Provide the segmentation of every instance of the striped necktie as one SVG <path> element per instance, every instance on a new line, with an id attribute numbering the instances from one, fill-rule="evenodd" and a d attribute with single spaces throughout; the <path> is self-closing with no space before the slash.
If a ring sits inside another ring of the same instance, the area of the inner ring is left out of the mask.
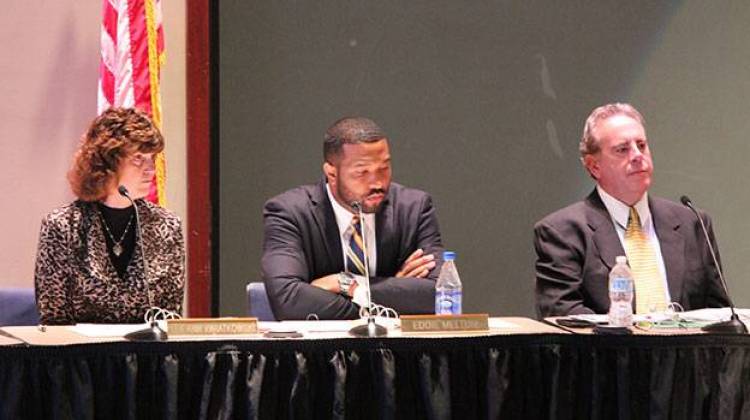
<path id="1" fill-rule="evenodd" d="M 348 272 L 354 274 L 363 275 L 365 274 L 364 263 L 365 259 L 363 249 L 363 244 L 361 232 L 362 225 L 358 215 L 354 215 L 350 226 L 351 234 L 346 251 L 346 264 Z"/>
<path id="2" fill-rule="evenodd" d="M 666 295 L 662 276 L 658 268 L 655 250 L 649 241 L 642 228 L 638 213 L 634 207 L 630 207 L 630 216 L 625 234 L 625 249 L 634 279 L 635 285 L 636 313 L 642 314 L 654 311 L 662 311 L 666 309 Z"/>

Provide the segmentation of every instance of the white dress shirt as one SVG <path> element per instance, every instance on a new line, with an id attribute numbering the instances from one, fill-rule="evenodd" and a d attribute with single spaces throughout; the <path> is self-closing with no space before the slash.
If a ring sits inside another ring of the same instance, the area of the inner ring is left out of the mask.
<path id="1" fill-rule="evenodd" d="M 334 197 L 328 184 L 326 184 L 326 190 L 334 212 L 337 224 L 339 229 L 343 260 L 345 264 L 345 268 L 348 272 L 346 251 L 353 232 L 351 225 L 354 215 L 340 204 Z M 376 272 L 377 262 L 377 258 L 375 224 L 375 213 L 364 213 L 364 220 L 361 221 L 362 229 L 366 242 L 368 265 L 370 276 L 374 276 Z M 363 276 L 355 275 L 355 280 L 359 286 L 366 286 L 356 288 L 352 301 L 361 306 L 366 303 L 366 287 L 369 286 L 364 280 Z"/>

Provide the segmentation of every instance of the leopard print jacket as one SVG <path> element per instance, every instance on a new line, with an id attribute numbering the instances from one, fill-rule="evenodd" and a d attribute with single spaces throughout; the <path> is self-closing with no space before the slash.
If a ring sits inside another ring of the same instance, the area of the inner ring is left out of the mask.
<path id="1" fill-rule="evenodd" d="M 185 264 L 184 243 L 180 219 L 170 211 L 143 200 L 137 200 L 139 217 L 142 227 L 142 242 L 138 241 L 124 278 L 120 278 L 109 257 L 102 224 L 94 203 L 79 200 L 53 211 L 43 219 L 37 253 L 35 273 L 35 285 L 37 304 L 42 324 L 71 324 L 84 322 L 105 323 L 144 323 L 144 315 L 149 307 L 149 292 L 154 306 L 180 313 L 184 296 Z M 145 245 L 144 252 L 149 265 L 145 271 L 140 245 Z M 148 282 L 143 274 L 146 270 L 148 274 Z"/>

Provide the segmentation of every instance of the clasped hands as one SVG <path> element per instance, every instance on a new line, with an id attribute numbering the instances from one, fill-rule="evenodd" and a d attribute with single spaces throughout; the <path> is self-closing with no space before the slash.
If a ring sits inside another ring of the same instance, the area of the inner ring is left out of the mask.
<path id="1" fill-rule="evenodd" d="M 394 277 L 403 278 L 407 277 L 416 278 L 425 278 L 428 274 L 436 265 L 434 254 L 425 254 L 422 249 L 417 249 L 410 255 L 402 265 L 400 269 Z M 312 281 L 311 284 L 324 290 L 337 294 L 341 292 L 339 285 L 338 272 Z M 358 284 L 355 282 L 350 289 L 349 294 L 353 296 Z"/>

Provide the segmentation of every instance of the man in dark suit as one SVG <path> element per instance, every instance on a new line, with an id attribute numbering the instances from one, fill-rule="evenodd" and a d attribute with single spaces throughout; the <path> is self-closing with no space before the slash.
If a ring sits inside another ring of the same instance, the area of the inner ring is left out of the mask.
<path id="1" fill-rule="evenodd" d="M 536 275 L 536 298 L 539 317 L 592 313 L 607 313 L 609 308 L 608 275 L 618 255 L 627 255 L 634 276 L 636 293 L 634 305 L 637 313 L 662 310 L 669 301 L 679 303 L 685 310 L 728 306 L 728 301 L 697 218 L 690 209 L 677 203 L 648 195 L 647 191 L 651 184 L 653 165 L 642 115 L 629 104 L 608 104 L 594 110 L 586 122 L 582 139 L 579 146 L 584 166 L 597 184 L 593 192 L 584 200 L 550 214 L 535 225 Z M 709 215 L 701 213 L 712 244 L 717 249 Z M 638 232 L 642 246 L 635 248 L 632 232 Z"/>
<path id="2" fill-rule="evenodd" d="M 387 137 L 372 120 L 360 117 L 348 117 L 337 121 L 327 130 L 324 145 L 324 179 L 316 184 L 297 187 L 269 200 L 264 207 L 264 234 L 262 273 L 273 312 L 278 319 L 305 319 L 312 315 L 322 319 L 352 319 L 358 316 L 359 308 L 366 303 L 366 286 L 363 274 L 362 258 L 356 256 L 366 248 L 369 264 L 372 302 L 403 313 L 434 313 L 434 288 L 441 261 L 443 248 L 434 207 L 429 194 L 391 182 L 391 162 Z M 359 218 L 354 207 L 355 201 L 361 205 L 365 220 L 356 228 Z"/>

